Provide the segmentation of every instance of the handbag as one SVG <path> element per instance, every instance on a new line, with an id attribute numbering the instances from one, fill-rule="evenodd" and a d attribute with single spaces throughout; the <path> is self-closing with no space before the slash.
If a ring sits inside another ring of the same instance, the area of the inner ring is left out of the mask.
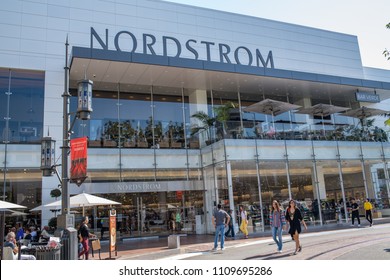
<path id="1" fill-rule="evenodd" d="M 95 250 L 100 250 L 101 248 L 100 240 L 98 239 L 94 240 L 92 242 L 92 249 Z"/>

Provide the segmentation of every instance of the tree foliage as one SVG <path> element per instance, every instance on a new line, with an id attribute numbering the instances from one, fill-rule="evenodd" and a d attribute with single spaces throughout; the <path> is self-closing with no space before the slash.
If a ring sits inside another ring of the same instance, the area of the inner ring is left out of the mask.
<path id="1" fill-rule="evenodd" d="M 56 188 L 56 189 L 51 190 L 50 195 L 51 197 L 56 198 L 61 196 L 61 194 L 62 194 L 60 189 Z"/>
<path id="2" fill-rule="evenodd" d="M 390 51 L 387 49 L 386 48 L 383 52 L 383 55 L 388 59 L 386 60 L 390 60 Z M 390 24 L 389 22 L 386 26 L 386 28 L 390 29 Z"/>
<path id="3" fill-rule="evenodd" d="M 387 56 L 387 60 L 390 60 L 390 54 L 389 50 L 385 49 L 383 53 L 386 58 Z M 390 126 L 390 118 L 388 119 L 384 122 L 386 124 L 384 125 Z M 386 26 L 387 29 L 390 29 L 390 21 Z M 387 117 L 390 117 L 390 114 L 386 114 Z"/>

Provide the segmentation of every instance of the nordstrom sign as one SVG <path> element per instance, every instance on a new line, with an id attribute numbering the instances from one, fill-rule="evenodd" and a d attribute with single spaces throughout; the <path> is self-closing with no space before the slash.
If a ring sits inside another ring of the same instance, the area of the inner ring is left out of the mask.
<path id="1" fill-rule="evenodd" d="M 259 49 L 252 50 L 244 46 L 240 46 L 232 48 L 229 44 L 219 43 L 208 41 L 189 39 L 183 42 L 172 36 L 162 36 L 158 38 L 151 34 L 144 33 L 140 41 L 131 31 L 120 31 L 115 34 L 113 44 L 116 51 L 122 51 L 122 47 L 132 53 L 140 53 L 152 55 L 158 55 L 174 57 L 181 57 L 184 52 L 188 53 L 196 60 L 200 60 L 200 54 L 205 54 L 206 61 L 215 61 L 223 63 L 254 66 L 268 68 L 275 68 L 271 49 L 265 56 Z M 94 49 L 94 42 L 98 44 L 103 50 L 109 50 L 109 37 L 109 30 L 105 29 L 105 35 L 99 35 L 93 27 L 91 27 L 90 40 L 90 47 Z M 157 39 L 162 43 L 157 45 Z M 212 48 L 218 51 L 211 52 Z"/>

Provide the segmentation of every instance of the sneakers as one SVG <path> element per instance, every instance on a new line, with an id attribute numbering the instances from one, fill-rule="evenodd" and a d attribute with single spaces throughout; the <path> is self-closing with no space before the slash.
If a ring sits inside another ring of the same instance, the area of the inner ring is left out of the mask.
<path id="1" fill-rule="evenodd" d="M 358 224 L 358 227 L 360 227 L 360 224 Z"/>
<path id="2" fill-rule="evenodd" d="M 213 251 L 217 251 L 217 248 L 214 247 L 212 250 Z"/>
<path id="3" fill-rule="evenodd" d="M 284 251 L 281 250 L 276 251 L 280 254 Z"/>
<path id="4" fill-rule="evenodd" d="M 221 247 L 221 251 L 224 251 L 225 250 L 224 246 L 222 249 Z"/>

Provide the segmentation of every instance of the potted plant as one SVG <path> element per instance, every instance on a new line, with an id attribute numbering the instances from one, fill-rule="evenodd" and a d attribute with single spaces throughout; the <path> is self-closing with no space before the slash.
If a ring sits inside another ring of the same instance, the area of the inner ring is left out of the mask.
<path id="1" fill-rule="evenodd" d="M 211 129 L 216 126 L 216 122 L 222 123 L 222 132 L 223 138 L 227 134 L 226 129 L 227 124 L 226 124 L 230 117 L 231 110 L 237 107 L 235 103 L 231 102 L 227 102 L 226 104 L 214 108 L 216 115 L 215 117 L 211 117 L 206 113 L 202 111 L 198 111 L 190 117 L 198 120 L 199 124 L 192 126 L 191 131 L 191 136 L 201 132 L 205 131 L 206 135 L 206 144 L 208 145 L 212 143 L 211 134 Z"/>
<path id="2" fill-rule="evenodd" d="M 211 117 L 206 113 L 202 111 L 199 111 L 195 113 L 190 117 L 197 119 L 199 123 L 191 127 L 191 136 L 195 135 L 202 132 L 205 132 L 206 137 L 206 143 L 207 145 L 211 144 L 211 129 L 214 125 L 216 118 Z"/>

